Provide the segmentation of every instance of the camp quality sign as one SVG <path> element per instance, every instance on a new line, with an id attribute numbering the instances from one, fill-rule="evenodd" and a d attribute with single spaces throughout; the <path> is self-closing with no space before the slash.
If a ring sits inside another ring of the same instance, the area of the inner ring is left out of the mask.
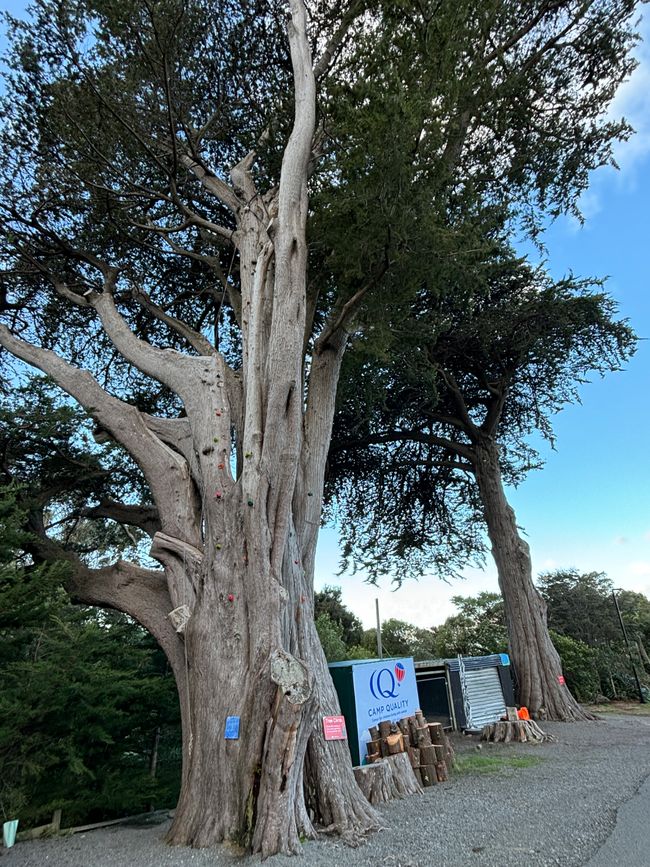
<path id="1" fill-rule="evenodd" d="M 362 763 L 366 754 L 365 744 L 370 740 L 369 727 L 387 720 L 397 720 L 414 714 L 419 707 L 419 701 L 416 683 L 413 658 L 383 660 L 356 665 L 353 670 L 353 680 L 356 709 L 356 721 L 359 752 Z"/>

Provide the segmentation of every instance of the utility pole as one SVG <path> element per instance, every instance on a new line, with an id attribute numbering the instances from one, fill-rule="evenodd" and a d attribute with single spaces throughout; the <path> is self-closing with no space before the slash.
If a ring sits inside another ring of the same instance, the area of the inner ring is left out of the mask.
<path id="1" fill-rule="evenodd" d="M 378 598 L 375 599 L 376 605 L 376 628 L 377 648 L 378 658 L 383 658 L 382 646 L 381 629 L 379 610 L 379 602 Z"/>
<path id="2" fill-rule="evenodd" d="M 620 609 L 615 591 L 613 589 L 612 594 L 618 617 L 626 645 L 631 665 L 634 675 L 638 691 L 640 703 L 646 703 L 637 671 L 636 667 L 634 663 L 631 651 L 630 644 Z"/>

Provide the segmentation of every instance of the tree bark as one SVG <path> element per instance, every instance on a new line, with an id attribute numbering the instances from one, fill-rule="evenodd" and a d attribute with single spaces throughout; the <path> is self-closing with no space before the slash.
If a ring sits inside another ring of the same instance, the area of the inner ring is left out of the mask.
<path id="1" fill-rule="evenodd" d="M 520 536 L 513 510 L 506 499 L 501 476 L 497 445 L 487 438 L 475 446 L 475 471 L 503 600 L 509 639 L 509 649 L 516 676 L 519 703 L 527 708 L 536 717 L 565 721 L 585 720 L 595 718 L 577 703 L 564 681 L 560 658 L 550 638 L 546 617 L 546 604 L 534 585 L 529 546 Z"/>

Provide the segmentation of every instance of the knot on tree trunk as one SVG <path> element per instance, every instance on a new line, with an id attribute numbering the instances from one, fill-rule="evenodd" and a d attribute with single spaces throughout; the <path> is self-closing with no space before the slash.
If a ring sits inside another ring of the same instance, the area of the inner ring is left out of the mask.
<path id="1" fill-rule="evenodd" d="M 271 679 L 280 689 L 285 698 L 293 705 L 302 705 L 311 697 L 313 685 L 313 679 L 305 665 L 299 660 L 283 650 L 276 650 L 271 657 Z"/>

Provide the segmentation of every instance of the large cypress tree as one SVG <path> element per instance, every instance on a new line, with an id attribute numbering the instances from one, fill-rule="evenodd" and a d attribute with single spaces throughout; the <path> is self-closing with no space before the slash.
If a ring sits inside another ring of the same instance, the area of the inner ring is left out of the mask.
<path id="1" fill-rule="evenodd" d="M 591 168 L 609 160 L 612 139 L 627 135 L 627 125 L 606 121 L 602 112 L 630 68 L 632 0 L 542 0 L 535 2 L 352 3 L 340 10 L 296 0 L 141 3 L 137 0 L 36 0 L 33 24 L 16 28 L 4 113 L 1 217 L 5 264 L 0 342 L 10 353 L 47 373 L 93 417 L 99 434 L 120 444 L 142 472 L 156 510 L 156 524 L 137 502 L 115 503 L 103 513 L 153 534 L 151 553 L 160 569 L 122 560 L 101 568 L 68 551 L 69 585 L 79 601 L 126 610 L 157 638 L 177 678 L 183 722 L 184 770 L 170 841 L 202 846 L 233 838 L 264 854 L 297 851 L 317 820 L 353 841 L 379 823 L 356 787 L 344 744 L 324 741 L 318 719 L 338 706 L 312 619 L 312 581 L 326 461 L 341 361 L 360 306 L 400 295 L 408 306 L 420 280 L 415 267 L 456 234 L 446 218 L 485 199 L 537 226 L 536 211 L 570 209 Z M 60 545 L 41 528 L 41 557 L 61 557 Z M 238 740 L 223 738 L 227 716 L 241 718 Z M 176 632 L 168 615 L 173 609 L 183 631 Z"/>
<path id="2" fill-rule="evenodd" d="M 353 352 L 344 375 L 346 400 L 338 414 L 331 454 L 333 498 L 339 497 L 345 513 L 340 524 L 350 553 L 366 560 L 374 575 L 380 570 L 422 571 L 432 566 L 449 573 L 483 545 L 480 537 L 466 526 L 486 527 L 503 597 L 511 654 L 517 678 L 519 701 L 534 713 L 563 721 L 589 717 L 569 692 L 546 623 L 546 604 L 533 583 L 530 550 L 506 496 L 503 479 L 516 485 L 539 460 L 528 439 L 534 432 L 553 440 L 552 416 L 568 403 L 579 401 L 579 388 L 590 375 L 616 370 L 633 353 L 637 339 L 626 321 L 617 319 L 615 302 L 596 285 L 570 278 L 556 282 L 499 247 L 478 270 L 459 265 L 457 279 L 442 292 L 425 288 L 408 317 L 393 322 L 393 341 L 386 363 L 367 364 L 375 343 L 371 331 L 355 363 Z"/>

